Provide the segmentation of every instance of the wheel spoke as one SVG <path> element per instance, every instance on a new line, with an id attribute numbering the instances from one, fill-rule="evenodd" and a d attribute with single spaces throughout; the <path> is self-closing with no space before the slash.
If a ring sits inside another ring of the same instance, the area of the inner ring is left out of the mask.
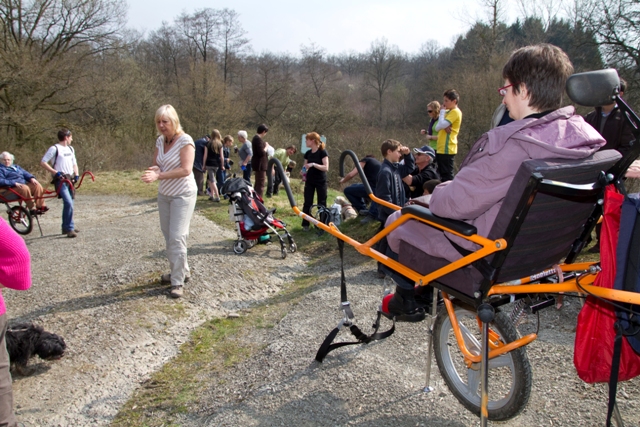
<path id="1" fill-rule="evenodd" d="M 467 393 L 470 397 L 474 398 L 479 395 L 479 387 L 481 379 L 481 373 L 479 369 L 475 369 L 467 368 Z"/>
<path id="2" fill-rule="evenodd" d="M 500 367 L 507 367 L 511 368 L 512 366 L 512 361 L 511 357 L 507 354 L 502 355 L 489 360 L 489 369 L 492 369 Z"/>
<path id="3" fill-rule="evenodd" d="M 464 324 L 459 323 L 460 329 L 466 346 L 469 351 L 474 354 L 480 354 L 481 346 L 480 342 L 478 340 Z"/>

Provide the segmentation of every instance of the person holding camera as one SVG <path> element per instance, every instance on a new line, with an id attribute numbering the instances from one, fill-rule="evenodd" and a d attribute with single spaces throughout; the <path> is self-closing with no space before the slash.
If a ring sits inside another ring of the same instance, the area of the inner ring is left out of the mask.
<path id="1" fill-rule="evenodd" d="M 65 178 L 76 183 L 79 178 L 78 168 L 74 150 L 71 146 L 73 138 L 70 130 L 64 128 L 57 131 L 58 143 L 49 148 L 41 160 L 41 166 L 46 170 L 52 174 L 58 197 L 62 199 L 63 203 L 62 222 L 62 234 L 70 238 L 76 238 L 78 230 L 75 226 L 73 219 L 75 189 L 67 182 L 63 180 Z"/>

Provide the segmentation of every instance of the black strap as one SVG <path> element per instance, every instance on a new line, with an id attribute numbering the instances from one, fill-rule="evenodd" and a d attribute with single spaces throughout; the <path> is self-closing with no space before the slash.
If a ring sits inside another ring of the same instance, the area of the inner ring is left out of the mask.
<path id="1" fill-rule="evenodd" d="M 608 408 L 606 422 L 606 427 L 611 427 L 611 421 L 616 401 L 616 396 L 618 379 L 620 363 L 623 334 L 622 327 L 618 320 L 614 326 L 616 333 L 614 341 L 614 349 L 612 359 L 611 371 L 609 383 L 609 395 Z"/>
<path id="2" fill-rule="evenodd" d="M 344 241 L 337 239 L 341 263 L 341 308 L 345 316 L 334 329 L 330 332 L 321 345 L 314 359 L 321 363 L 328 353 L 336 349 L 347 345 L 366 344 L 372 341 L 380 340 L 386 338 L 394 333 L 395 329 L 395 318 L 391 328 L 384 332 L 378 332 L 382 313 L 378 310 L 376 321 L 373 325 L 374 330 L 372 334 L 368 335 L 362 332 L 352 321 L 355 317 L 351 309 L 347 296 L 346 280 L 344 270 Z M 342 327 L 348 325 L 351 332 L 357 341 L 333 343 L 334 340 Z"/>

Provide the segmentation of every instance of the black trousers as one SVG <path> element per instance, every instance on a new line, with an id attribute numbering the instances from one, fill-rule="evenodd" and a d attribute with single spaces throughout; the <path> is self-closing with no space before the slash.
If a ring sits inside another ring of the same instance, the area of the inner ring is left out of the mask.
<path id="1" fill-rule="evenodd" d="M 304 188 L 304 197 L 303 212 L 310 215 L 310 210 L 314 200 L 314 194 L 317 193 L 317 204 L 321 205 L 326 207 L 328 185 L 326 181 L 315 183 L 307 181 Z M 302 221 L 302 226 L 309 226 L 309 222 L 305 220 Z"/>
<path id="2" fill-rule="evenodd" d="M 454 166 L 454 159 L 455 155 L 443 154 L 436 153 L 436 162 L 438 167 L 438 171 L 441 177 L 441 181 L 444 182 L 452 180 L 454 176 L 453 174 Z"/>

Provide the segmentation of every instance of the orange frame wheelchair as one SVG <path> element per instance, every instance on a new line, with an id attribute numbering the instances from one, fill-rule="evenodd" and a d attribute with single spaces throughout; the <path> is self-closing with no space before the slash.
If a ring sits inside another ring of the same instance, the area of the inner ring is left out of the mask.
<path id="1" fill-rule="evenodd" d="M 29 211 L 23 204 L 29 201 L 35 201 L 35 198 L 25 198 L 10 187 L 2 187 L 5 191 L 0 194 L 0 203 L 5 205 L 10 226 L 18 233 L 22 235 L 27 235 L 33 230 L 33 218 L 35 218 L 39 228 L 41 236 L 43 235 L 38 216 L 42 214 L 32 215 Z M 76 186 L 71 180 L 64 178 L 59 183 L 66 183 L 75 190 L 81 186 L 85 176 L 89 175 L 92 181 L 96 181 L 94 175 L 89 171 L 84 171 Z M 58 197 L 58 187 L 54 191 L 50 190 L 44 190 L 43 199 L 50 199 Z"/>
<path id="2" fill-rule="evenodd" d="M 481 417 L 482 426 L 489 420 L 507 420 L 517 415 L 527 406 L 533 374 L 524 347 L 537 338 L 536 332 L 520 337 L 513 322 L 518 314 L 510 316 L 500 310 L 501 306 L 513 302 L 514 306 L 534 312 L 554 303 L 546 294 L 572 293 L 595 296 L 620 303 L 640 304 L 640 294 L 593 286 L 600 269 L 599 262 L 575 262 L 601 215 L 604 187 L 614 185 L 623 193 L 622 176 L 631 163 L 640 153 L 640 144 L 635 144 L 630 153 L 623 158 L 614 150 L 601 151 L 583 160 L 530 160 L 523 163 L 515 176 L 491 231 L 488 236 L 479 236 L 472 224 L 439 217 L 420 205 L 399 207 L 377 198 L 372 194 L 357 157 L 351 150 L 343 152 L 340 159 L 340 175 L 344 177 L 344 159 L 351 158 L 372 201 L 403 213 L 400 217 L 366 242 L 361 243 L 344 234 L 332 224 L 326 225 L 299 210 L 287 182 L 283 180 L 292 209 L 298 215 L 396 273 L 394 280 L 406 280 L 418 286 L 432 286 L 440 291 L 444 305 L 437 305 L 438 292 L 434 292 L 431 308 L 428 370 L 433 348 L 438 367 L 448 388 L 465 407 Z M 475 243 L 480 249 L 464 254 L 455 262 L 430 257 L 409 245 L 401 246 L 397 258 L 378 252 L 373 246 L 395 229 L 411 219 Z M 573 75 L 567 83 L 567 91 L 572 99 L 581 105 L 594 106 L 617 102 L 632 123 L 636 140 L 639 134 L 640 119 L 617 94 L 619 79 L 614 69 Z M 344 297 L 341 308 L 345 317 L 338 327 L 352 325 L 353 315 Z M 270 163 L 283 177 L 285 171 L 275 158 Z M 425 391 L 430 390 L 428 371 Z M 623 424 L 617 413 L 618 426 Z"/>

